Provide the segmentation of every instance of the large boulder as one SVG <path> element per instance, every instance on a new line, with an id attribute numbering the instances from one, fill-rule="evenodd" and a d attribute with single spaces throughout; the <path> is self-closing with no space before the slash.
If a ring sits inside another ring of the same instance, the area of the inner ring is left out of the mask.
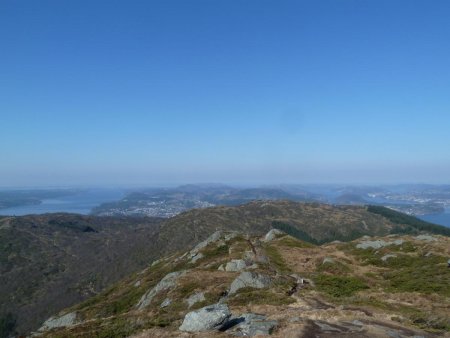
<path id="1" fill-rule="evenodd" d="M 142 296 L 137 305 L 136 304 L 137 309 L 141 310 L 148 306 L 156 295 L 162 291 L 167 290 L 173 288 L 176 284 L 177 279 L 181 276 L 185 274 L 185 270 L 170 273 L 165 276 L 156 286 L 149 290 Z"/>
<path id="2" fill-rule="evenodd" d="M 55 316 L 51 317 L 45 321 L 39 330 L 40 331 L 46 331 L 55 328 L 70 326 L 75 325 L 77 322 L 77 316 L 75 312 L 71 312 L 60 316 Z"/>
<path id="3" fill-rule="evenodd" d="M 216 329 L 220 329 L 225 322 L 231 317 L 231 313 L 227 305 L 218 303 L 219 304 L 210 305 L 202 308 L 198 310 L 187 313 L 179 330 L 189 332 L 198 332 L 212 330 Z"/>
<path id="4" fill-rule="evenodd" d="M 271 278 L 265 275 L 254 272 L 245 271 L 240 274 L 231 284 L 229 294 L 234 294 L 240 289 L 247 287 L 258 288 L 258 289 L 270 287 L 271 283 Z"/>

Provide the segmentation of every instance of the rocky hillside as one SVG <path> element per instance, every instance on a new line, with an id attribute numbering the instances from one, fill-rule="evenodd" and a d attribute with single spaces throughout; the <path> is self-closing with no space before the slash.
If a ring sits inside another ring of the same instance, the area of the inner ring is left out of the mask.
<path id="1" fill-rule="evenodd" d="M 189 211 L 167 220 L 146 218 L 85 216 L 70 214 L 53 214 L 38 216 L 0 217 L 0 333 L 2 325 L 23 334 L 36 329 L 38 324 L 51 314 L 97 294 L 114 282 L 145 267 L 151 261 L 178 251 L 183 251 L 205 239 L 217 230 L 236 231 L 252 235 L 261 235 L 273 228 L 278 228 L 295 237 L 314 244 L 321 244 L 336 240 L 349 241 L 364 235 L 383 236 L 394 233 L 404 233 L 417 234 L 424 231 L 450 235 L 450 229 L 433 225 L 382 207 L 336 206 L 313 203 L 302 203 L 287 201 L 256 201 L 241 206 L 209 208 Z"/>
<path id="2" fill-rule="evenodd" d="M 164 222 L 159 235 L 161 246 L 160 251 L 168 254 L 172 250 L 182 250 L 204 239 L 216 230 L 234 230 L 254 234 L 262 234 L 275 227 L 307 241 L 317 244 L 329 242 L 336 240 L 349 241 L 365 235 L 377 235 L 382 236 L 394 233 L 409 233 L 414 234 L 423 231 L 450 236 L 450 229 L 442 226 L 434 225 L 383 207 L 347 206 L 335 206 L 326 204 L 310 203 L 302 203 L 285 200 L 283 201 L 255 201 L 240 206 L 228 207 L 218 207 L 203 209 L 196 209 L 183 213 Z"/>
<path id="3" fill-rule="evenodd" d="M 7 324 L 21 334 L 35 328 L 52 313 L 96 294 L 112 283 L 147 265 L 156 255 L 150 244 L 158 235 L 160 219 L 147 219 L 92 217 L 70 214 L 49 214 L 40 216 L 0 217 L 0 329 Z"/>
<path id="4" fill-rule="evenodd" d="M 104 292 L 49 319 L 43 324 L 38 333 L 43 337 L 214 337 L 269 335 L 275 337 L 427 337 L 450 336 L 450 324 L 448 314 L 450 310 L 450 270 L 447 265 L 450 254 L 450 238 L 436 235 L 392 235 L 385 237 L 366 237 L 347 243 L 335 242 L 318 246 L 296 239 L 277 230 L 271 230 L 265 237 L 245 235 L 237 232 L 217 232 L 187 252 L 174 254 L 154 262 L 147 268 L 121 281 Z"/>

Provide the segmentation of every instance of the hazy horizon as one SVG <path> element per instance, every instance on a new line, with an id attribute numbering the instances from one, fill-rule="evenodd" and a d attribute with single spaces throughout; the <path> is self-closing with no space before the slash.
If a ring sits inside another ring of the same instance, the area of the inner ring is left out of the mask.
<path id="1" fill-rule="evenodd" d="M 19 2 L 7 0 L 0 3 L 0 96 L 0 187 L 89 186 L 145 186 L 202 182 L 223 182 L 229 184 L 388 184 L 411 183 L 450 184 L 450 20 L 450 1 L 353 1 L 277 2 L 260 0 L 212 2 L 208 1 L 84 1 L 62 2 L 51 0 Z"/>

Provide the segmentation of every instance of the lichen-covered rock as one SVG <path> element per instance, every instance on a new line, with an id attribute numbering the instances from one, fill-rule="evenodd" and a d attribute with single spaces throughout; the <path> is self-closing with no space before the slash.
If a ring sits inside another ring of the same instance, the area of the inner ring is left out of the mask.
<path id="1" fill-rule="evenodd" d="M 55 328 L 70 326 L 75 325 L 77 322 L 77 316 L 75 312 L 71 312 L 60 316 L 53 316 L 46 320 L 43 324 L 39 330 L 40 331 L 46 331 Z"/>
<path id="2" fill-rule="evenodd" d="M 244 260 L 240 259 L 234 259 L 229 262 L 226 265 L 224 269 L 225 271 L 232 272 L 237 272 L 241 271 L 246 268 L 247 265 L 246 264 Z"/>
<path id="3" fill-rule="evenodd" d="M 181 276 L 185 274 L 185 270 L 170 273 L 165 276 L 156 286 L 149 290 L 142 296 L 137 305 L 136 304 L 137 309 L 141 310 L 149 305 L 154 297 L 160 292 L 166 290 L 170 289 L 176 285 L 176 280 Z"/>
<path id="4" fill-rule="evenodd" d="M 211 330 L 218 329 L 231 317 L 231 312 L 226 304 L 214 304 L 202 308 L 198 310 L 187 313 L 179 330 L 189 332 L 198 332 Z"/>
<path id="5" fill-rule="evenodd" d="M 204 301 L 206 300 L 203 292 L 197 292 L 189 297 L 186 301 L 188 304 L 188 306 L 189 308 L 193 306 L 195 303 Z"/>
<path id="6" fill-rule="evenodd" d="M 430 235 L 419 235 L 415 237 L 416 239 L 430 242 L 432 241 L 436 241 L 438 240 L 434 237 Z"/>
<path id="7" fill-rule="evenodd" d="M 391 242 L 387 242 L 383 240 L 365 241 L 359 242 L 356 246 L 356 248 L 365 249 L 371 248 L 375 249 L 379 249 L 387 246 L 394 245 L 401 245 L 403 244 L 403 240 L 399 239 Z"/>
<path id="8" fill-rule="evenodd" d="M 282 231 L 277 229 L 271 229 L 265 236 L 263 240 L 263 241 L 268 242 L 273 240 L 279 235 L 281 235 L 286 234 Z"/>
<path id="9" fill-rule="evenodd" d="M 271 278 L 265 275 L 254 272 L 245 271 L 240 274 L 231 284 L 229 294 L 234 294 L 240 289 L 247 287 L 258 288 L 260 289 L 269 287 L 271 284 Z"/>

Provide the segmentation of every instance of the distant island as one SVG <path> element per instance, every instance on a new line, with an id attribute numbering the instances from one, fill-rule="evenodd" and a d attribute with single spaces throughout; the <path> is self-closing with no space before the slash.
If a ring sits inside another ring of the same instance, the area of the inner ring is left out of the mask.
<path id="1" fill-rule="evenodd" d="M 65 196 L 73 195 L 79 192 L 81 190 L 71 189 L 41 189 L 37 190 L 33 189 L 28 189 L 24 190 L 6 190 L 0 191 L 0 209 L 5 209 L 7 208 L 41 204 L 43 200 L 48 199 L 57 198 Z"/>

